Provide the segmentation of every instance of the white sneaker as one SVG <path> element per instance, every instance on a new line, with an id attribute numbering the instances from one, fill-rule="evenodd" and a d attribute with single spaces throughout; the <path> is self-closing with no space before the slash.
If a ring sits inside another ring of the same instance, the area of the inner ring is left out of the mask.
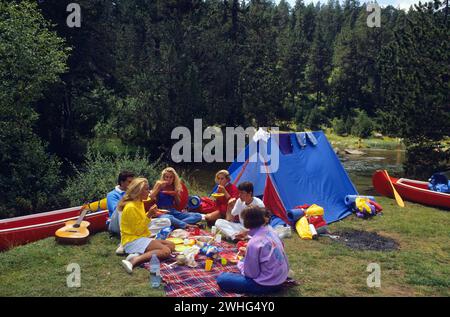
<path id="1" fill-rule="evenodd" d="M 119 245 L 115 252 L 116 254 L 117 255 L 121 255 L 119 256 L 125 255 L 125 252 L 123 247 L 120 243 Z"/>
<path id="2" fill-rule="evenodd" d="M 131 274 L 133 270 L 133 266 L 132 266 L 131 262 L 130 262 L 126 260 L 122 260 L 121 262 L 123 267 L 124 267 L 127 273 Z"/>
<path id="3" fill-rule="evenodd" d="M 137 253 L 131 253 L 133 254 L 129 254 L 126 258 L 126 259 L 124 260 L 129 261 L 133 258 L 139 256 L 139 254 Z"/>

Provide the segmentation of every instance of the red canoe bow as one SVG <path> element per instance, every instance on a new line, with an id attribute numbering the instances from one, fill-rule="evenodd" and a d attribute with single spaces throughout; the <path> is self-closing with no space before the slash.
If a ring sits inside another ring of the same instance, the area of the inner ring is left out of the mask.
<path id="1" fill-rule="evenodd" d="M 65 221 L 76 220 L 80 214 L 82 206 L 36 214 L 26 216 L 0 220 L 0 251 L 4 251 L 12 248 L 16 246 L 22 245 L 42 239 L 54 236 L 56 230 L 64 226 Z M 101 210 L 88 214 L 84 219 L 90 223 L 89 230 L 91 234 L 97 232 L 106 230 L 106 221 L 108 217 L 108 210 Z"/>
<path id="2" fill-rule="evenodd" d="M 428 182 L 414 180 L 403 178 L 398 178 L 390 177 L 392 183 L 397 191 L 403 199 L 414 202 L 430 206 L 442 208 L 446 209 L 450 209 L 450 194 L 428 190 Z M 394 197 L 393 192 L 388 180 L 388 176 L 383 171 L 379 170 L 374 173 L 372 179 L 373 185 L 376 191 L 383 196 Z"/>

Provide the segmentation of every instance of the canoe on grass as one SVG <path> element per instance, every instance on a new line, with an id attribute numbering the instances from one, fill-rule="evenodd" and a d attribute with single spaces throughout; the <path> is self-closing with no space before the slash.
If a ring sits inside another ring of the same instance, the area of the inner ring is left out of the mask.
<path id="1" fill-rule="evenodd" d="M 22 245 L 42 239 L 54 236 L 56 230 L 64 227 L 65 222 L 71 220 L 76 220 L 81 212 L 82 206 L 42 213 L 8 219 L 0 220 L 0 251 L 7 250 L 16 246 Z M 90 223 L 89 229 L 90 233 L 106 230 L 106 221 L 108 217 L 108 210 L 99 210 L 86 215 L 85 220 Z"/>
<path id="2" fill-rule="evenodd" d="M 450 209 L 450 194 L 428 190 L 428 182 L 421 181 L 402 178 L 398 178 L 390 177 L 392 183 L 397 191 L 403 199 L 425 205 L 446 209 Z M 383 171 L 379 170 L 374 173 L 372 179 L 373 185 L 376 191 L 383 196 L 392 197 L 394 196 L 386 174 Z"/>

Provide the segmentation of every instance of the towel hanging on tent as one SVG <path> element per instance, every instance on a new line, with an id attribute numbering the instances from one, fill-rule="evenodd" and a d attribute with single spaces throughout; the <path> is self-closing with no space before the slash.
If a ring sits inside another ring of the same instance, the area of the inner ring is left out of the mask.
<path id="1" fill-rule="evenodd" d="M 318 142 L 316 138 L 313 134 L 312 132 L 306 132 L 306 134 L 309 140 L 312 144 L 314 146 L 315 146 L 319 143 Z"/>
<path id="2" fill-rule="evenodd" d="M 301 148 L 307 147 L 306 146 L 306 134 L 303 132 L 297 132 L 296 134 L 295 132 L 296 138 Z"/>
<path id="3" fill-rule="evenodd" d="M 278 143 L 279 148 L 281 152 L 283 155 L 292 154 L 293 150 L 293 145 L 292 147 L 291 139 L 289 134 L 279 134 L 275 136 L 275 139 Z"/>
<path id="4" fill-rule="evenodd" d="M 253 138 L 252 138 L 254 142 L 259 142 L 257 141 L 262 140 L 267 143 L 270 137 L 270 133 L 261 128 L 259 128 L 257 132 L 254 134 Z"/>
<path id="5" fill-rule="evenodd" d="M 301 148 L 305 148 L 307 144 L 307 140 L 314 146 L 315 146 L 319 143 L 318 142 L 316 138 L 312 132 L 297 132 L 296 134 L 295 132 L 296 138 Z"/>

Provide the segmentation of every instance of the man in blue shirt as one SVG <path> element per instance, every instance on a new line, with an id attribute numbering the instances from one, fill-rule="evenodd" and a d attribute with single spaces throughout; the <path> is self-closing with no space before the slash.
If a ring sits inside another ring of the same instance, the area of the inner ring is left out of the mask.
<path id="1" fill-rule="evenodd" d="M 114 228 L 113 219 L 113 214 L 116 209 L 117 205 L 124 195 L 131 181 L 135 178 L 135 174 L 129 171 L 122 171 L 118 177 L 118 184 L 112 191 L 107 194 L 107 205 L 109 213 L 109 218 L 108 226 L 110 231 L 114 232 L 118 230 L 117 228 Z"/>

